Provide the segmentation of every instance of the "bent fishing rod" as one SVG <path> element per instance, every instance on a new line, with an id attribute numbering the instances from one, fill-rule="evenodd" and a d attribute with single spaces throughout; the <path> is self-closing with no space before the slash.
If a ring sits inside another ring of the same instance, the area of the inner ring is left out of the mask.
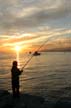
<path id="1" fill-rule="evenodd" d="M 34 56 L 35 50 L 34 53 L 32 55 L 25 64 L 22 68 L 22 71 L 32 59 Z M 52 36 L 47 39 L 49 40 L 47 40 L 41 45 L 40 46 L 36 51 L 38 52 L 48 41 L 52 38 Z"/>
<path id="2" fill-rule="evenodd" d="M 22 71 L 32 59 L 34 56 L 34 54 L 37 50 L 37 52 L 48 42 L 54 40 L 52 39 L 56 39 L 54 38 L 58 36 L 55 36 L 51 35 L 51 36 L 47 38 L 49 39 L 44 42 L 42 43 L 44 44 L 40 45 L 40 46 L 36 51 L 35 50 L 31 56 L 22 68 Z"/>

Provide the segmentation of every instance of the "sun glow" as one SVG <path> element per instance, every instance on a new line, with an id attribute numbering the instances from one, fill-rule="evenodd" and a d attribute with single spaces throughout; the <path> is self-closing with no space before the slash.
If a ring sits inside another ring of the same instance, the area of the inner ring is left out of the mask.
<path id="1" fill-rule="evenodd" d="M 20 67 L 20 60 L 19 59 L 21 47 L 19 46 L 15 46 L 14 48 L 16 52 L 16 59 L 18 62 L 18 67 Z"/>
<path id="2" fill-rule="evenodd" d="M 21 50 L 20 46 L 15 46 L 15 49 L 17 52 Z"/>

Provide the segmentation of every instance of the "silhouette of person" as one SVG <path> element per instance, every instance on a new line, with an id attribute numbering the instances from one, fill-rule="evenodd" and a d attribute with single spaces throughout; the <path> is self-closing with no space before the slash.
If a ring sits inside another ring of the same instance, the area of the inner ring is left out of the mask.
<path id="1" fill-rule="evenodd" d="M 24 70 L 18 70 L 20 69 L 16 66 L 18 65 L 17 61 L 13 61 L 12 70 L 11 68 L 12 81 L 12 87 L 13 97 L 19 97 L 20 94 L 19 89 L 19 74 L 20 76 L 23 71 Z"/>

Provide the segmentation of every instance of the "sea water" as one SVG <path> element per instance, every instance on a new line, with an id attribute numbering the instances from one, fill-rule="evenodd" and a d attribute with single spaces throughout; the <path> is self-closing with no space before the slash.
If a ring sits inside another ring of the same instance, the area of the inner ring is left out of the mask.
<path id="1" fill-rule="evenodd" d="M 30 61 L 25 67 L 22 74 L 21 73 L 20 80 L 20 88 L 21 92 L 32 94 L 40 95 L 44 97 L 54 97 L 56 94 L 58 97 L 59 91 L 64 90 L 64 88 L 69 87 L 71 87 L 71 52 L 42 52 L 40 56 L 33 56 L 33 57 Z M 12 54 L 0 54 L 0 89 L 3 89 L 11 91 L 11 69 L 13 60 L 17 59 L 16 58 L 16 56 Z M 29 54 L 19 54 L 19 68 L 22 68 L 29 59 L 30 59 L 31 55 Z"/>

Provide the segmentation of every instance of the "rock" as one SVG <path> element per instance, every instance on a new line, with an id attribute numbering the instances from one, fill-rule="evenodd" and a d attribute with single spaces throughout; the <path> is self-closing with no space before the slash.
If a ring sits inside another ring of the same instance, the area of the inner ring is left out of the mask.
<path id="1" fill-rule="evenodd" d="M 4 96 L 7 96 L 11 94 L 7 91 L 5 90 L 0 90 L 0 98 Z"/>
<path id="2" fill-rule="evenodd" d="M 7 99 L 10 94 L 8 91 L 4 90 L 0 90 L 0 108 L 4 108 L 5 107 L 7 103 Z"/>
<path id="3" fill-rule="evenodd" d="M 23 96 L 23 100 L 27 108 L 41 108 L 41 107 L 44 102 L 44 98 L 43 98 L 39 96 L 35 96 L 27 94 L 24 94 Z"/>
<path id="4" fill-rule="evenodd" d="M 44 98 L 43 98 L 39 96 L 35 96 L 28 94 L 20 94 L 20 98 L 14 98 L 13 99 L 12 94 L 5 90 L 0 90 L 0 108 L 43 108 Z"/>
<path id="5" fill-rule="evenodd" d="M 54 108 L 71 108 L 71 98 L 69 97 L 64 97 L 60 99 L 59 99 L 56 104 Z"/>

